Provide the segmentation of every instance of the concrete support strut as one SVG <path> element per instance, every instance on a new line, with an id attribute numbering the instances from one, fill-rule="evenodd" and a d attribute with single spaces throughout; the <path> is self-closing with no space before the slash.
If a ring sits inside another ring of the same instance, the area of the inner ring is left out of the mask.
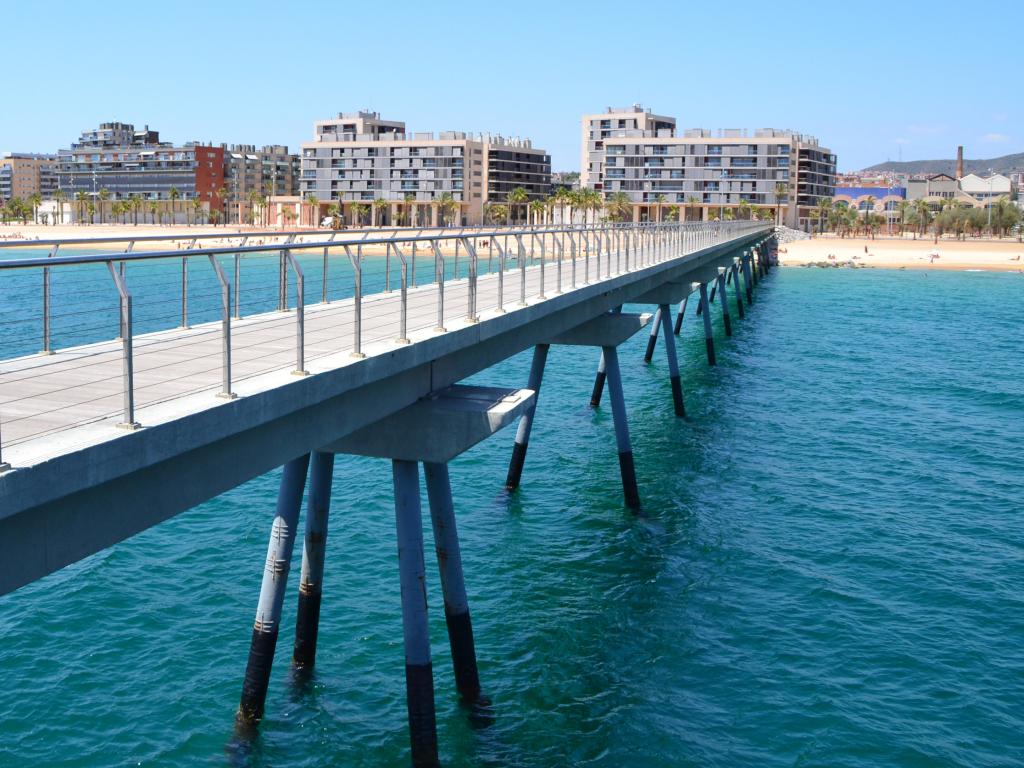
<path id="1" fill-rule="evenodd" d="M 408 719 L 412 752 L 412 764 L 416 767 L 439 766 L 433 679 L 427 615 L 427 604 L 418 464 L 414 461 L 396 459 L 392 461 L 404 644 Z"/>
<path id="2" fill-rule="evenodd" d="M 675 415 L 680 418 L 685 418 L 685 406 L 674 338 L 672 331 L 670 310 L 668 305 L 662 305 L 657 315 L 660 319 L 665 337 L 664 341 L 668 363 Z"/>
<path id="3" fill-rule="evenodd" d="M 473 633 L 463 571 L 448 468 L 447 464 L 424 462 L 424 470 L 444 603 L 445 618 L 449 637 L 456 687 L 463 700 L 468 703 L 481 703 L 481 691 Z"/>
<path id="4" fill-rule="evenodd" d="M 543 343 L 535 346 L 529 379 L 528 388 L 535 393 L 534 401 L 520 419 L 506 481 L 506 490 L 516 490 L 520 483 L 536 409 L 536 402 L 538 398 L 550 345 Z"/>
<path id="5" fill-rule="evenodd" d="M 603 351 L 600 357 L 590 401 L 591 408 L 595 409 L 599 407 L 605 385 L 606 377 L 606 363 Z"/>
<path id="6" fill-rule="evenodd" d="M 310 458 L 306 453 L 284 465 L 267 555 L 239 708 L 236 719 L 240 727 L 252 727 L 262 719 L 271 669 L 278 637 L 281 613 L 294 545 L 299 514 Z"/>
<path id="7" fill-rule="evenodd" d="M 707 357 L 709 365 L 716 365 L 716 359 L 712 325 L 708 297 L 707 287 L 706 283 L 700 283 L 699 287 L 700 299 L 699 308 L 703 310 L 702 315 L 705 334 L 705 341 Z"/>
<path id="8" fill-rule="evenodd" d="M 616 347 L 607 345 L 603 350 L 607 376 L 607 380 L 615 430 L 617 448 L 625 502 L 630 509 L 636 510 L 640 508 L 640 501 L 636 477 L 634 459 L 631 447 L 621 376 Z"/>
<path id="9" fill-rule="evenodd" d="M 305 533 L 298 602 L 293 662 L 296 668 L 307 670 L 314 666 L 315 661 L 322 596 L 322 586 L 334 459 L 334 453 L 316 451 L 312 454 L 305 526 Z"/>

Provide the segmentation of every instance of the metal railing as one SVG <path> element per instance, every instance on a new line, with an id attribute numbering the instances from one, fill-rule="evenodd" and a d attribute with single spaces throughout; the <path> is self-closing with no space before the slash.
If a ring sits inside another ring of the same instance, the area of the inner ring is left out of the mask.
<path id="1" fill-rule="evenodd" d="M 321 232 L 322 238 L 302 242 L 288 232 L 283 242 L 205 247 L 192 240 L 186 250 L 115 252 L 93 255 L 60 255 L 57 243 L 46 257 L 0 261 L 0 291 L 6 292 L 0 314 L 0 343 L 15 354 L 0 371 L 0 420 L 11 444 L 113 415 L 113 393 L 120 399 L 120 426 L 137 428 L 136 407 L 212 389 L 219 397 L 235 397 L 233 374 L 243 379 L 290 367 L 287 351 L 293 346 L 294 374 L 307 375 L 310 360 L 341 352 L 362 358 L 366 344 L 385 341 L 407 344 L 415 331 L 443 331 L 454 321 L 478 322 L 483 312 L 505 313 L 511 300 L 504 292 L 512 280 L 514 305 L 521 306 L 751 234 L 771 227 L 755 220 L 718 223 L 604 224 L 586 226 L 403 231 L 397 235 L 336 239 L 345 232 Z M 29 334 L 40 333 L 43 357 L 34 356 Z M 316 304 L 307 304 L 307 283 L 312 276 Z M 111 371 L 120 357 L 120 387 Z M 116 322 L 118 346 L 110 344 Z"/>

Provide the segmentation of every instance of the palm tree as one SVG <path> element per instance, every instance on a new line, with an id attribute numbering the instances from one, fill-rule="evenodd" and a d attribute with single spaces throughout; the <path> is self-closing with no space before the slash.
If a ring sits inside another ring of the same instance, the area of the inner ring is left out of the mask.
<path id="1" fill-rule="evenodd" d="M 774 194 L 776 205 L 776 224 L 781 226 L 781 214 L 783 198 L 788 196 L 788 187 L 786 183 L 778 180 L 774 186 Z"/>
<path id="2" fill-rule="evenodd" d="M 365 215 L 371 208 L 367 205 L 359 202 L 351 204 L 351 209 L 353 216 L 353 226 L 359 227 Z"/>
<path id="3" fill-rule="evenodd" d="M 739 210 L 739 214 L 738 218 L 746 220 L 749 220 L 751 216 L 751 207 L 749 202 L 742 198 L 738 206 Z"/>
<path id="4" fill-rule="evenodd" d="M 42 196 L 38 193 L 33 193 L 28 197 L 28 201 L 32 209 L 34 222 L 38 223 L 38 209 L 42 201 Z"/>
<path id="5" fill-rule="evenodd" d="M 489 204 L 487 210 L 486 215 L 492 224 L 496 224 L 507 217 L 507 210 L 506 206 L 499 204 Z"/>
<path id="6" fill-rule="evenodd" d="M 812 212 L 813 216 L 818 220 L 818 224 L 819 234 L 824 231 L 823 225 L 825 220 L 827 220 L 832 208 L 832 200 L 829 198 L 822 197 L 818 199 L 818 204 Z"/>
<path id="7" fill-rule="evenodd" d="M 415 226 L 416 210 L 414 203 L 416 199 L 415 194 L 411 193 L 406 193 L 404 196 L 404 201 L 406 206 L 405 211 L 405 221 L 408 226 Z"/>
<path id="8" fill-rule="evenodd" d="M 378 198 L 373 201 L 374 219 L 371 225 L 378 226 L 383 226 L 383 221 L 384 211 L 388 208 L 389 204 L 387 200 L 383 198 Z"/>
<path id="9" fill-rule="evenodd" d="M 327 214 L 331 219 L 332 229 L 339 229 L 339 223 L 340 209 L 338 204 L 333 204 L 333 203 L 327 206 Z"/>
<path id="10" fill-rule="evenodd" d="M 174 215 L 176 212 L 176 201 L 181 197 L 181 193 L 179 191 L 176 187 L 171 187 L 169 191 L 169 197 L 171 201 L 172 217 L 172 225 L 174 222 Z"/>
<path id="11" fill-rule="evenodd" d="M 259 190 L 253 190 L 248 195 L 250 206 L 250 223 L 255 226 L 256 220 L 256 215 L 257 207 L 261 206 L 265 203 L 265 198 Z"/>
<path id="12" fill-rule="evenodd" d="M 922 198 L 914 201 L 914 209 L 917 219 L 918 226 L 917 231 L 923 236 L 927 229 L 931 221 L 931 210 L 927 201 Z"/>
<path id="13" fill-rule="evenodd" d="M 137 194 L 132 194 L 129 199 L 129 206 L 133 214 L 133 222 L 136 227 L 138 224 L 138 215 L 139 211 L 142 207 L 142 198 Z"/>
<path id="14" fill-rule="evenodd" d="M 85 191 L 80 191 L 75 194 L 75 201 L 77 205 L 79 223 L 84 224 L 86 206 L 89 200 L 89 196 Z"/>
<path id="15" fill-rule="evenodd" d="M 96 212 L 96 207 L 95 203 L 90 200 L 87 205 L 87 210 L 89 217 L 90 224 L 94 223 L 94 216 Z"/>
<path id="16" fill-rule="evenodd" d="M 898 208 L 900 228 L 900 236 L 903 236 L 908 213 L 912 206 L 910 202 L 904 199 L 898 204 Z"/>
<path id="17" fill-rule="evenodd" d="M 460 206 L 451 193 L 445 192 L 439 197 L 438 202 L 440 212 L 446 226 L 451 226 L 455 217 L 460 209 Z"/>
<path id="18" fill-rule="evenodd" d="M 308 193 L 305 201 L 310 209 L 310 225 L 314 227 L 318 225 L 319 217 L 319 200 L 316 195 L 312 193 Z"/>
<path id="19" fill-rule="evenodd" d="M 659 194 L 655 198 L 655 202 L 657 206 L 657 222 L 660 223 L 662 222 L 663 214 L 663 206 L 667 201 L 667 197 L 663 194 Z"/>
<path id="20" fill-rule="evenodd" d="M 701 199 L 696 196 L 691 195 L 687 198 L 686 202 L 687 208 L 694 207 L 699 207 L 701 203 Z M 689 218 L 687 215 L 687 221 Z"/>
<path id="21" fill-rule="evenodd" d="M 566 224 L 565 215 L 565 208 L 569 200 L 569 192 L 563 188 L 558 188 L 554 193 L 551 198 L 554 207 L 558 207 L 561 213 L 560 222 L 563 227 Z"/>
<path id="22" fill-rule="evenodd" d="M 535 199 L 529 203 L 528 209 L 532 216 L 533 225 L 536 226 L 540 224 L 542 215 L 546 209 L 546 205 L 543 200 Z"/>
<path id="23" fill-rule="evenodd" d="M 63 224 L 64 220 L 63 210 L 67 195 L 63 190 L 59 189 L 54 192 L 53 198 L 57 205 L 60 223 Z M 56 220 L 53 224 L 57 224 Z"/>
<path id="24" fill-rule="evenodd" d="M 618 191 L 609 196 L 605 205 L 611 218 L 615 221 L 623 221 L 629 216 L 632 206 L 631 200 L 626 192 Z"/>
<path id="25" fill-rule="evenodd" d="M 875 197 L 869 195 L 864 201 L 867 206 L 865 210 L 864 221 L 865 230 L 869 230 L 869 217 L 874 211 L 875 205 L 877 201 Z"/>
<path id="26" fill-rule="evenodd" d="M 151 215 L 151 223 L 155 224 L 160 208 L 158 201 L 152 201 L 148 204 L 148 208 Z"/>
<path id="27" fill-rule="evenodd" d="M 511 225 L 516 206 L 527 204 L 529 199 L 527 191 L 522 187 L 516 187 L 507 193 L 506 200 L 508 207 L 508 224 Z"/>
<path id="28" fill-rule="evenodd" d="M 226 200 L 229 194 L 228 188 L 222 186 L 216 190 L 215 194 L 218 199 L 226 222 L 227 216 Z M 211 211 L 211 219 L 212 215 L 215 211 Z M 220 215 L 215 218 L 219 219 Z"/>
<path id="29" fill-rule="evenodd" d="M 104 204 L 110 199 L 111 195 L 110 191 L 106 188 L 101 188 L 98 193 L 100 202 L 98 208 L 99 212 L 100 222 L 102 225 L 104 222 Z"/>
<path id="30" fill-rule="evenodd" d="M 201 200 L 198 197 L 193 200 L 192 205 L 194 213 L 194 223 L 198 224 L 203 212 L 203 205 Z"/>

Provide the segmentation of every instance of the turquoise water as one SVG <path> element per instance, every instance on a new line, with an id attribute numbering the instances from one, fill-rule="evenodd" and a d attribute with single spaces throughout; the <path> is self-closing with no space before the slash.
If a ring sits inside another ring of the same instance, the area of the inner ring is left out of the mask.
<path id="1" fill-rule="evenodd" d="M 509 498 L 501 489 L 513 434 L 509 429 L 452 463 L 452 477 L 484 689 L 495 702 L 496 721 L 475 731 L 455 701 L 433 552 L 427 553 L 441 749 L 448 766 L 1009 766 L 1024 763 L 1024 396 L 1021 276 L 1008 274 L 784 269 L 774 271 L 732 339 L 724 340 L 715 306 L 720 365 L 709 370 L 694 317 L 688 315 L 681 349 L 689 419 L 674 420 L 661 347 L 651 367 L 641 363 L 645 338 L 636 337 L 620 351 L 644 509 L 636 518 L 622 507 L 610 412 L 586 407 L 596 358 L 590 349 L 552 349 L 521 491 Z M 338 457 L 318 663 L 312 686 L 296 689 L 287 673 L 291 638 L 283 634 L 260 739 L 246 748 L 232 743 L 232 721 L 241 686 L 277 480 L 272 472 L 118 546 L 0 599 L 0 663 L 6 693 L 0 701 L 0 766 L 102 766 L 111 765 L 394 766 L 407 761 L 402 647 L 390 477 L 387 462 Z M 481 382 L 523 385 L 530 362 L 527 352 L 474 378 Z M 282 626 L 294 620 L 296 566 Z"/>

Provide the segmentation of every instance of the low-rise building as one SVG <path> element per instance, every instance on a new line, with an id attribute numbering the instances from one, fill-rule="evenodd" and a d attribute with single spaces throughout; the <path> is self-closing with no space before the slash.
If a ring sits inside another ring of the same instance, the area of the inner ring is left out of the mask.
<path id="1" fill-rule="evenodd" d="M 907 191 L 905 187 L 883 183 L 863 184 L 856 185 L 846 185 L 840 184 L 835 187 L 834 203 L 838 205 L 847 205 L 855 208 L 862 213 L 868 212 L 876 213 L 885 217 L 887 226 L 898 222 L 900 218 L 900 204 L 907 199 Z"/>
<path id="2" fill-rule="evenodd" d="M 655 115 L 637 105 L 627 110 L 612 110 L 600 115 L 586 115 L 583 119 L 583 166 L 580 183 L 602 192 L 606 200 L 615 195 L 626 194 L 634 221 L 663 219 L 666 208 L 680 210 L 679 217 L 705 219 L 742 215 L 742 210 L 768 209 L 789 226 L 809 229 L 813 223 L 812 211 L 820 199 L 833 197 L 836 177 L 836 156 L 815 138 L 788 130 L 760 129 L 754 131 L 690 129 L 678 134 L 673 118 Z"/>
<path id="3" fill-rule="evenodd" d="M 304 199 L 316 198 L 317 203 L 304 218 L 317 222 L 331 205 L 339 206 L 341 216 L 351 223 L 439 225 L 444 222 L 482 224 L 488 204 L 505 204 L 510 192 L 518 187 L 526 190 L 526 200 L 514 205 L 513 216 L 525 220 L 528 201 L 545 198 L 551 190 L 550 156 L 526 139 L 510 139 L 494 135 L 449 131 L 438 133 L 408 133 L 404 122 L 384 120 L 375 112 L 340 113 L 336 118 L 314 123 L 314 141 L 302 145 L 300 192 Z"/>
<path id="4" fill-rule="evenodd" d="M 960 178 L 960 188 L 962 192 L 974 198 L 981 207 L 987 207 L 1000 198 L 1005 198 L 1013 201 L 1017 196 L 1017 187 L 1009 176 L 997 173 L 984 177 L 971 173 Z"/>
<path id="5" fill-rule="evenodd" d="M 206 211 L 221 210 L 222 204 L 216 193 L 224 184 L 224 150 L 219 147 L 191 143 L 181 146 L 159 141 L 159 133 L 146 127 L 137 131 L 132 123 L 103 123 L 96 129 L 83 132 L 78 141 L 58 153 L 57 184 L 70 200 L 84 194 L 91 201 L 140 199 L 146 201 L 161 201 L 175 219 L 181 218 L 179 211 L 188 209 L 188 203 L 198 200 Z"/>
<path id="6" fill-rule="evenodd" d="M 27 200 L 38 193 L 44 200 L 52 197 L 57 188 L 57 176 L 56 172 L 57 160 L 56 155 L 25 153 L 11 153 L 0 157 L 0 200 L 4 201 L 16 198 Z"/>
<path id="7" fill-rule="evenodd" d="M 268 145 L 257 149 L 255 145 L 221 144 L 224 155 L 224 182 L 226 210 L 225 214 L 229 222 L 246 223 L 252 220 L 253 196 L 271 197 L 280 196 L 297 196 L 299 192 L 300 160 L 299 155 L 290 153 L 286 145 Z"/>

